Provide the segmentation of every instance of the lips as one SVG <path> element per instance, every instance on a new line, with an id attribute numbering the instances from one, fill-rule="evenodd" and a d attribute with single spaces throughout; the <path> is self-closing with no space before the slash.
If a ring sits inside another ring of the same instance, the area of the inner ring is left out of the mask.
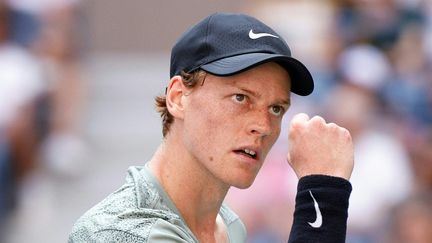
<path id="1" fill-rule="evenodd" d="M 256 149 L 249 147 L 241 147 L 243 148 L 236 149 L 235 148 L 234 153 L 243 155 L 248 157 L 252 159 L 258 160 L 259 158 L 259 154 L 258 149 Z"/>

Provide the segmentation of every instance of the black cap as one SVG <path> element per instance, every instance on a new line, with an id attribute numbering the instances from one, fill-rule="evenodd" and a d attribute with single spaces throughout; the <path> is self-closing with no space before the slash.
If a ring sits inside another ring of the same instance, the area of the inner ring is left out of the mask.
<path id="1" fill-rule="evenodd" d="M 171 53 L 171 58 L 170 77 L 180 74 L 181 71 L 190 72 L 201 69 L 218 76 L 229 76 L 244 71 L 257 65 L 272 61 L 276 62 L 286 69 L 290 75 L 291 79 L 291 92 L 304 96 L 311 94 L 314 87 L 313 79 L 309 71 L 301 62 L 291 56 L 291 52 L 286 42 L 273 30 L 265 24 L 254 18 L 243 14 L 221 13 L 216 13 L 206 18 L 194 26 L 183 34 L 174 46 Z"/>

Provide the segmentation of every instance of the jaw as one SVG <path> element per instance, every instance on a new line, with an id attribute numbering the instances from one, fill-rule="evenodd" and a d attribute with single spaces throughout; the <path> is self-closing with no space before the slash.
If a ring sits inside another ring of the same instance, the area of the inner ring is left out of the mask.
<path id="1" fill-rule="evenodd" d="M 252 165 L 250 164 L 240 163 L 229 172 L 229 177 L 225 178 L 225 182 L 231 186 L 241 189 L 245 189 L 250 187 L 253 183 L 255 180 L 257 175 L 263 164 L 263 162 L 259 160 L 260 161 L 254 161 L 256 162 Z"/>
<path id="2" fill-rule="evenodd" d="M 246 189 L 250 187 L 253 183 L 255 180 L 257 174 L 252 175 L 254 176 L 243 177 L 242 180 L 238 179 L 229 184 L 230 185 L 239 189 Z"/>
<path id="3" fill-rule="evenodd" d="M 238 155 L 238 153 L 233 150 L 231 155 L 236 159 L 230 163 L 235 164 L 234 168 L 230 172 L 231 176 L 226 179 L 230 179 L 227 184 L 234 187 L 241 189 L 246 189 L 250 187 L 253 183 L 255 181 L 256 177 L 264 164 L 266 158 L 270 149 L 265 146 L 259 150 L 259 154 L 258 158 L 254 159 L 248 157 L 242 158 L 243 155 Z"/>

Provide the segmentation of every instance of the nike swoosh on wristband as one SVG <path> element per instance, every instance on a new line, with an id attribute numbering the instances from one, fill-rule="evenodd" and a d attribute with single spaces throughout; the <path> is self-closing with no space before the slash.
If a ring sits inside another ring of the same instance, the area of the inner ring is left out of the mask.
<path id="1" fill-rule="evenodd" d="M 280 37 L 267 33 L 254 33 L 252 29 L 249 32 L 249 38 L 252 39 L 257 39 L 263 37 L 271 37 L 278 38 Z"/>
<path id="2" fill-rule="evenodd" d="M 316 228 L 320 228 L 322 225 L 322 215 L 319 206 L 318 202 L 316 200 L 313 195 L 311 191 L 309 189 L 309 192 L 314 202 L 314 206 L 316 213 L 316 218 L 315 222 L 308 222 L 311 227 Z"/>

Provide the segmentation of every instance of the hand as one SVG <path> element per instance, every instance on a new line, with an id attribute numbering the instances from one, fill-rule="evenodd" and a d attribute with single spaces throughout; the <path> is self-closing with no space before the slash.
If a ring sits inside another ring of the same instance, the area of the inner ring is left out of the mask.
<path id="1" fill-rule="evenodd" d="M 315 116 L 311 119 L 305 113 L 301 113 L 294 116 L 291 122 L 289 133 L 289 144 L 288 161 L 291 166 L 299 178 L 307 175 L 318 174 L 340 177 L 349 180 L 354 166 L 354 152 L 352 139 L 348 130 L 333 123 L 328 123 L 321 117 Z"/>

